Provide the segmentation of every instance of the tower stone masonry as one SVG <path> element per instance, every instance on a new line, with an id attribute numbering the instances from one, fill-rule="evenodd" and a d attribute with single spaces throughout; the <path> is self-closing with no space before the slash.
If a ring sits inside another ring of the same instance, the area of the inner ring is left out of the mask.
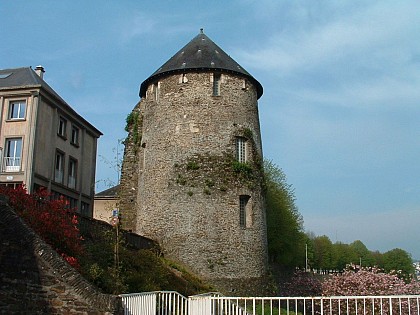
<path id="1" fill-rule="evenodd" d="M 121 208 L 123 227 L 159 242 L 166 256 L 182 264 L 223 291 L 253 293 L 250 288 L 260 289 L 267 273 L 267 256 L 266 223 L 263 195 L 262 150 L 257 102 L 263 92 L 262 85 L 204 34 L 203 30 L 140 85 L 141 99 L 127 118 L 128 136 L 126 140 L 121 181 Z"/>

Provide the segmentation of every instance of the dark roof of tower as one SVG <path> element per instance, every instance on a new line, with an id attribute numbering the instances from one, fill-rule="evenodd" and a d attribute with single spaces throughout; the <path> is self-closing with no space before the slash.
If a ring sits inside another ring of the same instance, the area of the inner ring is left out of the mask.
<path id="1" fill-rule="evenodd" d="M 257 89 L 257 97 L 260 98 L 263 93 L 263 86 L 243 68 L 210 39 L 204 34 L 202 28 L 200 33 L 195 37 L 140 85 L 140 97 L 144 97 L 146 93 L 147 87 L 150 83 L 162 77 L 176 73 L 182 73 L 194 71 L 204 71 L 209 72 L 217 70 L 221 72 L 226 72 L 244 76 L 251 80 L 255 85 Z"/>

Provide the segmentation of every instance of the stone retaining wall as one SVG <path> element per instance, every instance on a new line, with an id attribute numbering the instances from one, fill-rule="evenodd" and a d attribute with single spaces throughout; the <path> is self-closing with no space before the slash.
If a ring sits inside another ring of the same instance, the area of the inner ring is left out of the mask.
<path id="1" fill-rule="evenodd" d="M 4 197 L 0 196 L 0 314 L 116 314 L 120 314 L 119 300 L 117 296 L 102 294 L 65 261 L 57 253 L 26 225 L 22 220 L 6 203 Z"/>

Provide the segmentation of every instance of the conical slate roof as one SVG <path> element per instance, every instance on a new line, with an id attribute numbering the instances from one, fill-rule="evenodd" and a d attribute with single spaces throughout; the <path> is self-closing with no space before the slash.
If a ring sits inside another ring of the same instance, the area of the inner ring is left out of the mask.
<path id="1" fill-rule="evenodd" d="M 144 97 L 146 93 L 147 87 L 151 82 L 158 80 L 158 78 L 178 73 L 182 73 L 194 71 L 200 71 L 211 72 L 217 70 L 221 72 L 225 72 L 232 73 L 246 77 L 254 83 L 257 89 L 257 97 L 260 98 L 263 93 L 262 85 L 235 61 L 210 39 L 204 34 L 202 28 L 200 33 L 194 38 L 141 84 L 139 96 Z"/>

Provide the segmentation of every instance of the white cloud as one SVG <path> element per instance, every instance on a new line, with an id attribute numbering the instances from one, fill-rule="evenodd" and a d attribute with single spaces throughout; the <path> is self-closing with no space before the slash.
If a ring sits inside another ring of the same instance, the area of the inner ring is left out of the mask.
<path id="1" fill-rule="evenodd" d="M 376 108 L 393 107 L 406 108 L 417 108 L 420 97 L 420 77 L 416 78 L 414 75 L 409 81 L 404 78 L 399 79 L 394 77 L 384 76 L 386 77 L 380 77 L 368 79 L 360 77 L 360 80 L 354 80 L 349 84 L 344 84 L 331 88 L 319 88 L 315 89 L 307 88 L 303 88 L 291 87 L 290 92 L 294 93 L 295 97 L 299 97 L 302 101 L 329 105 L 349 107 L 357 107 L 370 110 Z"/>
<path id="2" fill-rule="evenodd" d="M 119 31 L 121 35 L 121 39 L 124 44 L 143 35 L 148 34 L 155 32 L 158 21 L 157 19 L 152 17 L 146 13 L 137 11 L 135 12 L 131 12 L 126 16 L 120 16 L 120 27 Z"/>
<path id="3" fill-rule="evenodd" d="M 375 58 L 384 59 L 392 62 L 396 53 L 403 52 L 409 54 L 405 59 L 412 57 L 407 50 L 407 33 L 411 34 L 416 31 L 418 23 L 416 22 L 420 12 L 417 6 L 394 5 L 378 3 L 376 5 L 360 7 L 357 11 L 351 10 L 340 14 L 349 14 L 338 17 L 333 15 L 326 21 L 305 28 L 287 29 L 281 29 L 276 32 L 275 28 L 270 30 L 270 36 L 264 45 L 236 52 L 247 66 L 263 69 L 269 71 L 277 71 L 278 76 L 286 76 L 301 70 L 306 71 L 317 66 L 339 62 L 347 62 L 347 58 L 351 56 L 361 63 L 367 62 L 375 64 Z M 408 43 L 412 45 L 420 46 L 416 43 Z M 399 50 L 393 48 L 400 45 Z"/>
<path id="4" fill-rule="evenodd" d="M 135 40 L 140 41 L 145 41 L 145 44 L 152 46 L 157 42 L 162 41 L 162 38 L 167 37 L 174 39 L 179 34 L 183 36 L 186 34 L 191 32 L 196 25 L 192 27 L 189 20 L 186 20 L 182 23 L 179 22 L 180 14 L 172 12 L 169 14 L 164 12 L 159 14 L 160 15 L 152 14 L 147 11 L 135 11 L 133 12 L 129 12 L 124 15 L 121 15 L 116 23 L 116 25 L 118 32 L 118 37 L 123 45 L 128 44 Z M 180 45 L 178 41 L 176 45 Z M 197 34 L 199 30 L 197 27 Z"/>

